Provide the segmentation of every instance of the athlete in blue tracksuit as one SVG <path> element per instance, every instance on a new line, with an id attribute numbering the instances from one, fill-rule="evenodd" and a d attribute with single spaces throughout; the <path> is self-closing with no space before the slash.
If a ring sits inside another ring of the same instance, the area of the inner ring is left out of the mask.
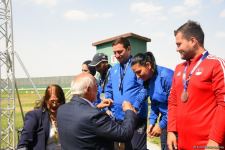
<path id="1" fill-rule="evenodd" d="M 139 118 L 138 125 L 135 131 L 131 142 L 125 143 L 125 149 L 128 150 L 138 149 L 139 150 L 147 150 L 146 138 L 147 139 L 146 131 L 147 123 L 147 113 L 148 109 L 147 96 L 147 91 L 144 87 L 142 80 L 137 78 L 135 74 L 131 68 L 131 49 L 129 41 L 125 38 L 119 38 L 114 41 L 112 46 L 114 54 L 119 63 L 113 66 L 110 71 L 107 85 L 105 87 L 105 98 L 109 98 L 113 100 L 113 104 L 111 109 L 113 116 L 117 122 L 122 122 L 124 118 L 124 113 L 122 110 L 122 104 L 124 100 L 129 100 L 135 108 L 138 114 Z"/>
<path id="2" fill-rule="evenodd" d="M 162 150 L 168 149 L 167 148 L 167 130 L 166 132 L 167 127 L 168 97 L 169 95 L 172 82 L 173 75 L 173 71 L 170 69 L 160 66 L 156 65 L 154 56 L 151 52 L 147 52 L 145 53 L 140 53 L 134 56 L 131 63 L 133 71 L 135 72 L 139 79 L 140 78 L 144 80 L 144 82 L 145 86 L 148 91 L 148 96 L 150 97 L 151 103 L 151 107 L 149 119 L 149 123 L 148 134 L 151 136 L 160 136 L 161 140 L 161 146 Z M 160 123 L 156 124 L 158 119 L 158 117 Z M 160 118 L 159 118 L 159 114 L 160 114 Z"/>
<path id="3" fill-rule="evenodd" d="M 159 119 L 159 114 L 161 114 L 159 122 L 159 126 L 161 130 L 162 128 L 161 141 L 161 146 L 163 150 L 166 149 L 167 141 L 166 135 L 167 136 L 166 132 L 167 126 L 167 122 L 168 102 L 168 98 L 170 91 L 171 85 L 172 83 L 173 71 L 167 68 L 159 66 L 157 66 L 156 69 L 157 71 L 155 75 L 150 79 L 148 89 L 148 95 L 150 96 L 151 104 L 151 112 L 149 118 L 149 124 L 153 126 L 156 124 L 158 117 Z"/>
<path id="4" fill-rule="evenodd" d="M 122 121 L 124 118 L 124 113 L 122 110 L 122 104 L 124 100 L 127 100 L 131 102 L 134 107 L 138 112 L 139 117 L 143 119 L 147 118 L 147 111 L 148 111 L 147 107 L 147 103 L 146 96 L 147 92 L 143 85 L 143 80 L 137 78 L 135 74 L 131 68 L 131 66 L 130 62 L 131 58 L 130 57 L 127 63 L 126 61 L 125 67 L 127 64 L 126 72 L 124 76 L 122 81 L 122 85 L 120 85 L 121 79 L 120 72 L 121 68 L 122 68 L 120 64 L 115 64 L 110 71 L 108 82 L 105 89 L 105 97 L 114 100 L 111 110 L 116 120 Z"/>

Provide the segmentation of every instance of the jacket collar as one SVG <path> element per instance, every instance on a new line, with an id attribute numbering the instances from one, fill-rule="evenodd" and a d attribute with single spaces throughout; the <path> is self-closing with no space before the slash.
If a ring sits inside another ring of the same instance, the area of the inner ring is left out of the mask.
<path id="1" fill-rule="evenodd" d="M 78 101 L 80 103 L 87 104 L 91 106 L 91 107 L 95 107 L 91 102 L 84 98 L 77 96 L 73 96 L 71 100 L 72 101 Z"/>

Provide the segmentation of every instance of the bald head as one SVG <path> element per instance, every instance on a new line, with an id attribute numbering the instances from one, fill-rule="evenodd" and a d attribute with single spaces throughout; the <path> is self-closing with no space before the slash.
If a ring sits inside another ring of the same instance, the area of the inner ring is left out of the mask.
<path id="1" fill-rule="evenodd" d="M 71 93 L 74 95 L 76 95 L 87 99 L 91 101 L 95 100 L 96 99 L 97 89 L 96 84 L 96 80 L 91 74 L 87 73 L 81 73 L 77 75 L 76 75 L 72 81 L 71 84 Z"/>

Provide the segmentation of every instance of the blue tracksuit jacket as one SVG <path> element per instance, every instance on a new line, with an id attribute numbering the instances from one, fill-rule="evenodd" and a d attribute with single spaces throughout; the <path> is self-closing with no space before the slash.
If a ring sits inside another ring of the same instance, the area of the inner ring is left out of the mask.
<path id="1" fill-rule="evenodd" d="M 111 98 L 114 102 L 111 108 L 111 110 L 116 120 L 121 120 L 121 122 L 124 118 L 124 113 L 122 109 L 122 104 L 124 100 L 130 101 L 131 103 L 135 108 L 138 112 L 139 117 L 144 119 L 147 118 L 148 105 L 147 100 L 147 90 L 144 88 L 142 80 L 137 78 L 135 74 L 132 70 L 131 68 L 130 59 L 125 66 L 126 66 L 125 71 L 122 82 L 122 86 L 121 91 L 119 87 L 121 82 L 121 76 L 122 78 L 121 71 L 121 65 L 119 64 L 115 64 L 110 71 L 110 72 L 107 85 L 105 87 L 105 97 L 107 98 Z"/>
<path id="2" fill-rule="evenodd" d="M 161 117 L 159 123 L 160 128 L 162 129 L 166 127 L 167 125 L 167 121 L 168 103 L 168 97 L 169 95 L 172 82 L 173 74 L 174 72 L 171 70 L 167 68 L 163 67 L 157 65 L 157 70 L 156 74 L 152 77 L 149 83 L 148 90 L 148 95 L 150 96 L 151 104 L 151 112 L 149 118 L 150 124 L 154 125 L 157 121 L 157 119 L 159 115 L 159 113 L 161 113 Z"/>

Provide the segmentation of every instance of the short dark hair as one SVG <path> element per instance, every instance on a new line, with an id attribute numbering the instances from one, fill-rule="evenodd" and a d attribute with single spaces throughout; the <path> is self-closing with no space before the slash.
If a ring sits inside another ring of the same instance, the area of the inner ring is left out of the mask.
<path id="1" fill-rule="evenodd" d="M 185 38 L 189 40 L 191 37 L 195 37 L 202 47 L 203 45 L 204 47 L 204 33 L 199 23 L 196 22 L 191 20 L 188 20 L 186 23 L 181 26 L 176 30 L 174 32 L 175 37 L 176 36 L 178 32 L 181 32 Z"/>
<path id="2" fill-rule="evenodd" d="M 155 58 L 152 52 L 149 51 L 144 53 L 139 53 L 134 56 L 131 61 L 131 66 L 136 65 L 134 64 L 139 64 L 143 66 L 145 66 L 148 61 L 150 63 L 152 68 L 154 71 L 155 73 L 156 69 L 156 63 Z"/>
<path id="3" fill-rule="evenodd" d="M 43 97 L 42 104 L 41 102 L 41 107 L 45 109 L 46 110 L 48 110 L 47 105 L 47 101 L 48 103 L 50 96 L 51 98 L 51 93 L 49 92 L 49 88 L 54 87 L 55 87 L 56 92 L 56 96 L 57 96 L 60 103 L 61 104 L 65 104 L 65 96 L 63 90 L 59 85 L 55 84 L 51 84 L 49 85 L 48 85 L 45 91 L 45 95 Z"/>
<path id="4" fill-rule="evenodd" d="M 87 60 L 82 63 L 83 64 L 87 65 L 88 69 L 89 70 L 91 75 L 95 76 L 96 72 L 96 71 L 95 67 L 91 66 L 88 65 L 91 63 L 91 60 Z"/>
<path id="5" fill-rule="evenodd" d="M 127 38 L 121 37 L 119 37 L 119 38 L 115 40 L 112 44 L 112 46 L 114 46 L 118 44 L 122 44 L 124 48 L 126 48 L 127 49 L 130 45 L 131 47 L 130 42 Z"/>

